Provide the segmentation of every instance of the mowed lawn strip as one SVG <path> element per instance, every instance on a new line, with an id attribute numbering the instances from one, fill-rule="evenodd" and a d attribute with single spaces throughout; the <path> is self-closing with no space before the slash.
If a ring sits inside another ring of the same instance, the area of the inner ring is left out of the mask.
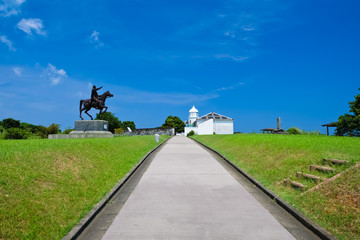
<path id="1" fill-rule="evenodd" d="M 61 239 L 96 203 L 102 199 L 111 188 L 133 168 L 146 153 L 158 145 L 153 136 L 133 136 L 131 137 L 119 137 L 108 139 L 70 139 L 48 140 L 0 140 L 0 239 Z M 161 142 L 165 140 L 167 136 L 161 136 Z"/>
<path id="2" fill-rule="evenodd" d="M 315 185 L 313 181 L 296 179 L 296 172 L 301 172 L 319 175 L 328 178 L 346 169 L 360 161 L 360 139 L 347 137 L 333 137 L 310 135 L 285 135 L 263 134 L 238 134 L 234 135 L 224 135 L 194 136 L 195 139 L 211 147 L 221 153 L 238 166 L 257 179 L 265 186 L 276 193 L 306 215 L 340 239 L 360 239 L 360 172 L 359 168 L 354 169 L 347 172 L 333 182 L 324 185 L 319 189 L 301 196 L 301 192 L 286 186 L 281 181 L 285 179 L 300 181 L 309 188 Z M 335 173 L 318 173 L 309 171 L 309 165 L 322 165 L 322 158 L 342 159 L 350 161 L 350 166 L 333 166 Z"/>

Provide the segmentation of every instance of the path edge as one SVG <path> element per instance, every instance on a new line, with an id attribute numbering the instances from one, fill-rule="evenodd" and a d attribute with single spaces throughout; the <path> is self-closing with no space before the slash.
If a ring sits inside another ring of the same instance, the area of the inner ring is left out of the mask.
<path id="1" fill-rule="evenodd" d="M 337 238 L 329 233 L 329 232 L 311 220 L 298 210 L 288 203 L 280 198 L 277 194 L 268 189 L 258 181 L 243 170 L 241 169 L 220 153 L 217 151 L 193 138 L 189 138 L 213 152 L 229 164 L 238 172 L 246 178 L 270 198 L 276 202 L 280 206 L 300 222 L 307 228 L 313 232 L 323 240 L 337 240 Z"/>
<path id="2" fill-rule="evenodd" d="M 147 160 L 149 156 L 162 146 L 170 139 L 173 137 L 170 137 L 160 144 L 148 152 L 130 171 L 111 189 L 93 208 L 61 239 L 63 240 L 75 240 L 84 230 L 111 199 L 121 188 L 129 179 L 142 164 Z"/>

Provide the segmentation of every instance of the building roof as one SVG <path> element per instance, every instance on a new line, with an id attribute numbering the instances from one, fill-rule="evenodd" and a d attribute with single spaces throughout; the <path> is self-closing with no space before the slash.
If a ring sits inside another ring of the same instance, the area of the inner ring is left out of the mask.
<path id="1" fill-rule="evenodd" d="M 332 122 L 330 123 L 321 125 L 324 127 L 324 126 L 331 127 L 337 127 L 337 122 Z"/>
<path id="2" fill-rule="evenodd" d="M 198 120 L 206 120 L 210 119 L 219 120 L 233 120 L 233 119 L 219 114 L 212 112 L 209 113 L 199 118 Z"/>
<path id="3" fill-rule="evenodd" d="M 192 112 L 198 112 L 198 110 L 193 106 L 190 110 L 189 112 L 191 113 Z"/>

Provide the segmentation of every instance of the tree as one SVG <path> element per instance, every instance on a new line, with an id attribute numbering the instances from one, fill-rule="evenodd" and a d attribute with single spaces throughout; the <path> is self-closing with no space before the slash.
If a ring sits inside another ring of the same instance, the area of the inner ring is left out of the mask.
<path id="1" fill-rule="evenodd" d="M 20 126 L 20 120 L 15 120 L 11 118 L 6 118 L 8 119 L 3 119 L 3 127 L 6 129 L 15 128 L 19 128 Z"/>
<path id="2" fill-rule="evenodd" d="M 56 134 L 61 133 L 60 126 L 60 124 L 57 124 L 53 123 L 48 127 L 46 129 L 48 135 L 51 134 Z"/>
<path id="3" fill-rule="evenodd" d="M 43 138 L 48 138 L 49 134 L 57 134 L 61 133 L 60 124 L 58 124 L 52 123 L 49 127 L 41 126 L 42 125 L 35 126 L 34 133 L 35 135 L 40 137 Z M 30 131 L 29 128 L 24 128 L 24 130 Z"/>
<path id="4" fill-rule="evenodd" d="M 122 128 L 122 124 L 121 122 L 113 113 L 109 112 L 104 112 L 106 113 L 102 113 L 99 117 L 99 114 L 97 114 L 95 120 L 103 120 L 108 121 L 109 125 L 109 131 L 113 133 L 115 133 L 115 129 L 120 128 Z"/>
<path id="5" fill-rule="evenodd" d="M 136 128 L 135 123 L 132 121 L 123 121 L 122 126 L 123 124 L 122 130 L 123 128 L 126 132 L 127 131 L 127 127 L 128 127 L 132 130 L 135 130 Z"/>
<path id="6" fill-rule="evenodd" d="M 39 131 L 39 126 L 31 124 L 25 122 L 21 122 L 19 128 L 27 130 L 32 133 L 35 133 Z"/>
<path id="7" fill-rule="evenodd" d="M 45 127 L 41 125 L 39 125 L 37 129 L 37 132 L 35 133 L 36 135 L 41 137 L 42 138 L 48 138 L 48 136 L 47 127 Z"/>
<path id="8" fill-rule="evenodd" d="M 167 128 L 175 128 L 175 132 L 184 132 L 185 123 L 178 117 L 176 116 L 168 116 L 164 124 L 160 127 Z"/>
<path id="9" fill-rule="evenodd" d="M 349 112 L 354 114 L 349 114 L 347 113 L 338 117 L 337 127 L 335 131 L 335 135 L 340 136 L 355 136 L 359 137 L 360 135 L 360 94 L 359 94 L 355 96 L 355 100 L 353 102 L 349 102 L 350 111 Z"/>
<path id="10" fill-rule="evenodd" d="M 346 113 L 346 114 L 340 116 L 337 123 L 337 127 L 335 131 L 335 135 L 340 136 L 355 136 L 359 137 L 360 135 L 360 116 L 356 116 L 349 114 Z"/>

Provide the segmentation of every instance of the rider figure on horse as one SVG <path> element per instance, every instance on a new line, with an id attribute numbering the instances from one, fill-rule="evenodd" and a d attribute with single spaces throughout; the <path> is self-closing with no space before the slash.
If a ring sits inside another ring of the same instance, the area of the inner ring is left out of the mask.
<path id="1" fill-rule="evenodd" d="M 97 88 L 94 85 L 91 92 L 91 99 L 84 99 L 80 100 L 80 107 L 79 105 L 80 111 L 80 117 L 83 121 L 81 114 L 85 109 L 85 113 L 93 120 L 93 117 L 87 112 L 92 109 L 90 108 L 96 108 L 94 109 L 100 110 L 99 115 L 106 112 L 108 108 L 105 104 L 106 99 L 110 97 L 113 97 L 113 94 L 112 94 L 108 91 L 99 96 L 97 92 L 97 91 L 101 89 L 103 87 Z"/>
<path id="2" fill-rule="evenodd" d="M 99 101 L 98 96 L 99 98 L 97 91 L 101 89 L 103 87 L 96 88 L 95 84 L 92 89 L 91 96 L 91 104 L 92 106 L 94 102 L 96 106 L 100 106 L 102 103 Z"/>

